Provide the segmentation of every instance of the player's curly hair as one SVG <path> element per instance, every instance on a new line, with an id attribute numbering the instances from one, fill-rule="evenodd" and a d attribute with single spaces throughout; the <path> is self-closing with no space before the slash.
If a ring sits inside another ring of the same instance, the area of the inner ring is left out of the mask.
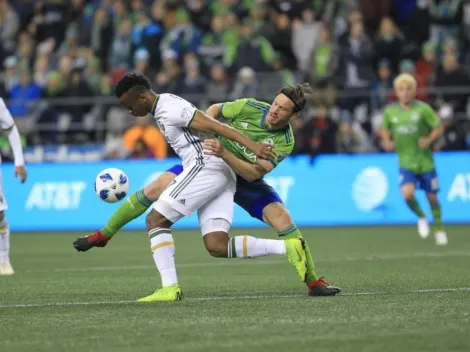
<path id="1" fill-rule="evenodd" d="M 307 102 L 305 95 L 311 94 L 313 91 L 309 83 L 302 83 L 304 84 L 288 85 L 284 86 L 277 94 L 283 94 L 287 96 L 295 105 L 294 112 L 298 112 L 304 109 Z"/>
<path id="2" fill-rule="evenodd" d="M 137 73 L 128 73 L 123 77 L 121 78 L 116 86 L 115 90 L 115 94 L 118 99 L 124 94 L 128 93 L 131 90 L 138 87 L 147 90 L 151 90 L 151 84 L 149 80 L 145 75 Z"/>

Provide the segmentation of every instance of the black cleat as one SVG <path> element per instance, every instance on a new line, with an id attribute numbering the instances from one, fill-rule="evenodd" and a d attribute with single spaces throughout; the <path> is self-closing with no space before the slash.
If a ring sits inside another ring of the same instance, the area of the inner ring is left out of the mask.
<path id="1" fill-rule="evenodd" d="M 101 231 L 98 231 L 93 234 L 88 236 L 79 238 L 73 242 L 73 245 L 76 250 L 80 252 L 84 252 L 94 247 L 102 247 L 106 246 L 111 237 L 107 237 L 102 234 Z"/>
<path id="2" fill-rule="evenodd" d="M 310 282 L 307 285 L 309 289 L 308 295 L 311 296 L 333 296 L 340 293 L 341 289 L 337 287 L 329 285 L 325 282 L 323 276 L 318 279 Z"/>

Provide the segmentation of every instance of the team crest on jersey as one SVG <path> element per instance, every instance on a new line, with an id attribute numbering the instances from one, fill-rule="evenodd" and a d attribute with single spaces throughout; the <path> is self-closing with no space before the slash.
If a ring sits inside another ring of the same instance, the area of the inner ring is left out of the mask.
<path id="1" fill-rule="evenodd" d="M 274 143 L 272 139 L 271 138 L 267 138 L 261 143 L 265 144 L 274 145 Z"/>
<path id="2" fill-rule="evenodd" d="M 249 128 L 248 127 L 248 123 L 246 122 L 241 122 L 242 127 L 245 129 Z"/>
<path id="3" fill-rule="evenodd" d="M 181 117 L 188 120 L 192 119 L 194 111 L 192 109 L 184 108 L 182 112 Z"/>
<path id="4" fill-rule="evenodd" d="M 411 117 L 411 120 L 414 122 L 418 122 L 419 118 L 419 114 L 418 113 L 414 113 Z"/>
<path id="5" fill-rule="evenodd" d="M 392 119 L 392 123 L 398 123 L 399 118 L 397 116 L 393 116 Z"/>

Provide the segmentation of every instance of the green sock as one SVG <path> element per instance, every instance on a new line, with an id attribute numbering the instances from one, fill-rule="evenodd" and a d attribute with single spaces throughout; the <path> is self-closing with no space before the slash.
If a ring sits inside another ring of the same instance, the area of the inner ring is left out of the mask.
<path id="1" fill-rule="evenodd" d="M 307 282 L 319 279 L 316 274 L 316 270 L 312 255 L 308 245 L 306 244 L 305 248 L 307 263 Z M 285 229 L 279 232 L 278 235 L 284 239 L 289 239 L 299 237 L 303 237 L 299 229 L 293 224 Z"/>
<path id="2" fill-rule="evenodd" d="M 142 189 L 133 194 L 124 202 L 122 204 L 109 219 L 105 227 L 101 231 L 104 236 L 111 237 L 121 229 L 125 225 L 134 219 L 141 215 L 151 206 L 153 202 L 147 198 Z"/>
<path id="3" fill-rule="evenodd" d="M 444 231 L 444 226 L 442 221 L 441 206 L 438 204 L 433 207 L 432 208 L 432 212 L 434 223 L 434 227 L 435 231 Z"/>
<path id="4" fill-rule="evenodd" d="M 414 199 L 410 202 L 407 202 L 408 207 L 420 218 L 422 218 L 426 217 L 425 213 L 422 210 L 419 205 L 419 204 L 416 199 Z"/>

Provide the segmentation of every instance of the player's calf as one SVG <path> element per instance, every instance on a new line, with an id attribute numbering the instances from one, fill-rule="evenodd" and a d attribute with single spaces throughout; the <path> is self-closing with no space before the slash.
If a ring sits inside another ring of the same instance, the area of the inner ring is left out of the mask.
<path id="1" fill-rule="evenodd" d="M 10 230 L 3 211 L 0 211 L 0 275 L 12 275 L 14 272 L 12 267 L 10 263 L 9 253 L 10 245 L 9 236 L 10 238 Z"/>

